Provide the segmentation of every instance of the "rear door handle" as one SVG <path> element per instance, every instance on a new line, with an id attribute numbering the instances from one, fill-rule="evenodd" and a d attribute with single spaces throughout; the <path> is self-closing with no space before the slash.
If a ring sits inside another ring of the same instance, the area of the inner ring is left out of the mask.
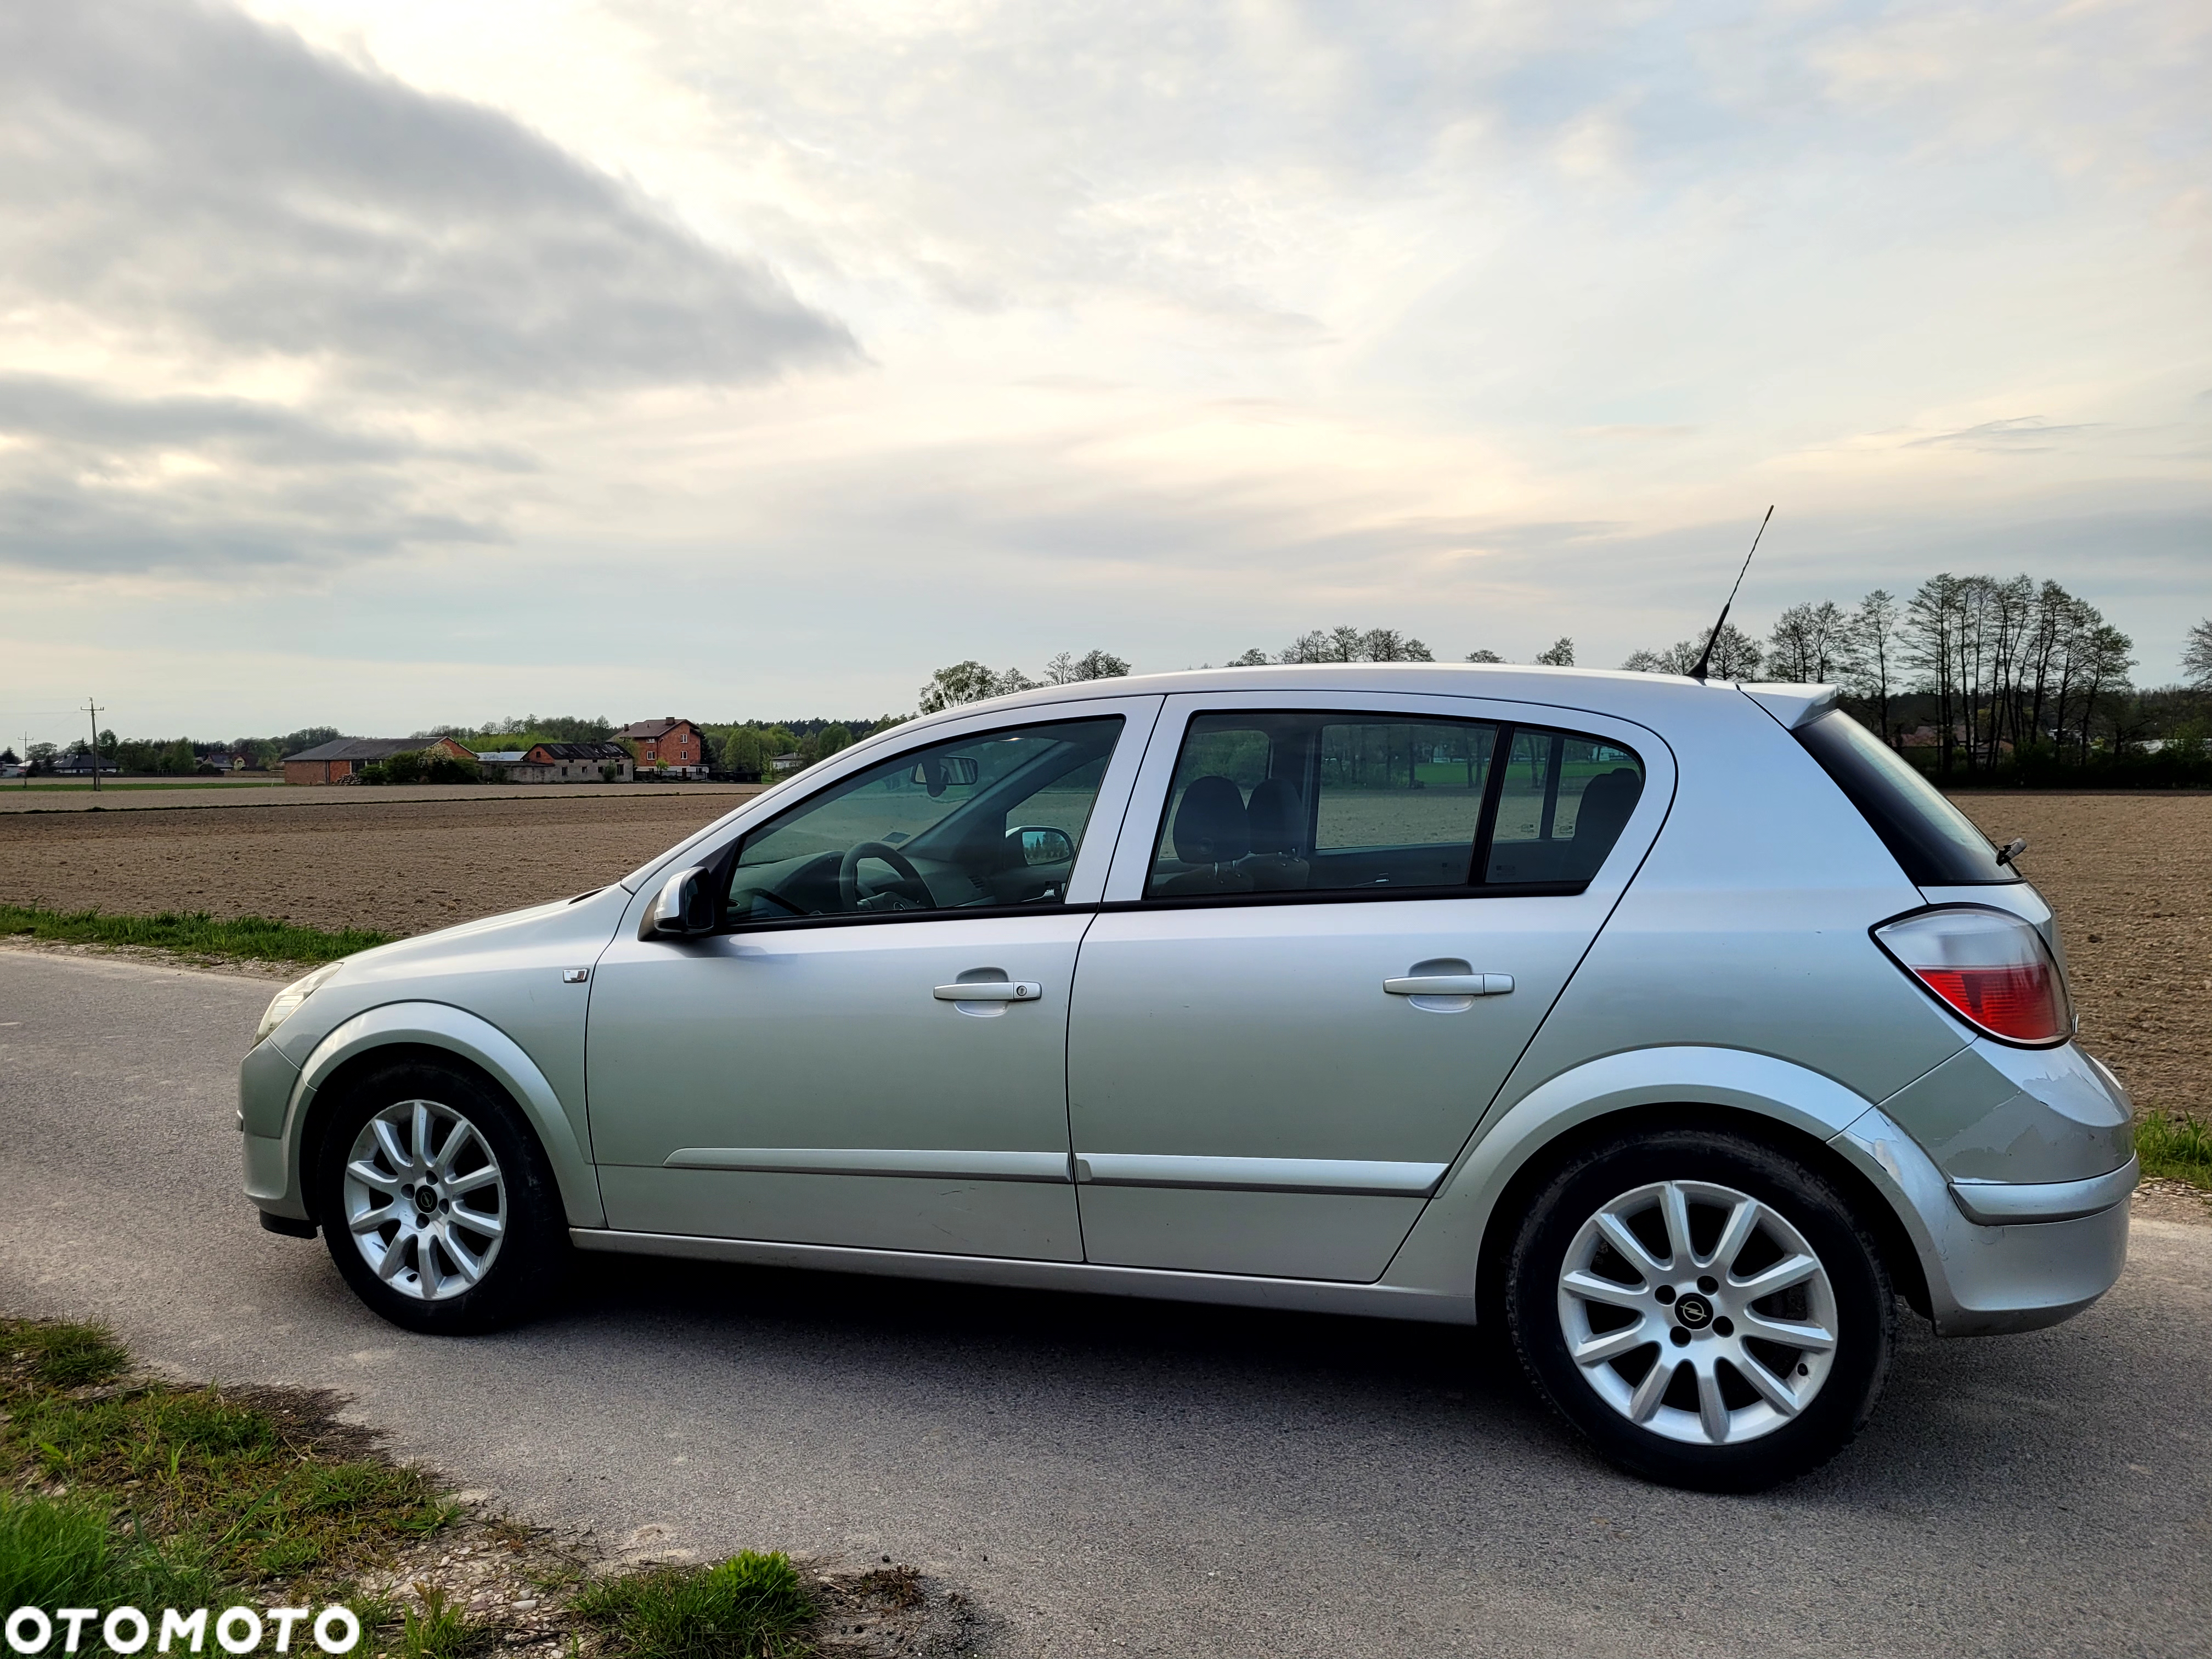
<path id="1" fill-rule="evenodd" d="M 1384 980 L 1382 988 L 1389 994 L 1403 996 L 1492 996 L 1510 994 L 1515 988 L 1512 975 L 1499 974 L 1469 974 L 1395 977 Z"/>
<path id="2" fill-rule="evenodd" d="M 1034 981 L 981 981 L 936 986 L 932 994 L 936 1000 L 953 1002 L 1012 1001 L 1035 1000 L 1042 997 L 1041 983 Z"/>

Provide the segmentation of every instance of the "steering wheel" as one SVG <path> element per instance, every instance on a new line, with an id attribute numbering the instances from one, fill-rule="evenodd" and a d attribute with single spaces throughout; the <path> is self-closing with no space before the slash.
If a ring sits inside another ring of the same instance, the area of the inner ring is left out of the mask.
<path id="1" fill-rule="evenodd" d="M 871 841 L 855 844 L 842 855 L 838 872 L 838 884 L 842 910 L 849 912 L 859 909 L 862 904 L 858 872 L 860 862 L 872 857 L 889 865 L 903 879 L 913 883 L 927 893 L 927 885 L 914 866 L 897 848 L 883 842 Z M 909 901 L 903 901 L 900 908 L 921 908 Z"/>

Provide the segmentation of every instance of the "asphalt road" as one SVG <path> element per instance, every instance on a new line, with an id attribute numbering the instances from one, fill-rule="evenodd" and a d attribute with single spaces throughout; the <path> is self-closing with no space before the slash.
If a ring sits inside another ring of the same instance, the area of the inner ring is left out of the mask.
<path id="1" fill-rule="evenodd" d="M 320 1246 L 263 1234 L 237 1191 L 233 1070 L 270 986 L 204 974 L 0 950 L 0 1309 L 108 1321 L 147 1358 L 192 1376 L 338 1388 L 394 1445 L 539 1521 L 590 1523 L 607 1543 L 724 1553 L 744 1546 L 913 1561 L 979 1600 L 997 1652 L 1056 1655 L 2179 1655 L 2212 1653 L 2212 1229 L 2139 1219 L 2129 1270 L 2113 1295 L 2067 1327 L 2021 1338 L 1939 1344 L 1913 1321 L 1872 1430 L 1827 1471 L 1782 1492 L 1738 1500 L 1659 1491 L 1616 1476 L 1583 1451 L 1471 1334 L 1364 1322 L 1245 1314 L 752 1271 L 626 1264 L 591 1273 L 558 1315 L 521 1332 L 465 1343 L 416 1339 L 380 1323 L 345 1293 Z"/>

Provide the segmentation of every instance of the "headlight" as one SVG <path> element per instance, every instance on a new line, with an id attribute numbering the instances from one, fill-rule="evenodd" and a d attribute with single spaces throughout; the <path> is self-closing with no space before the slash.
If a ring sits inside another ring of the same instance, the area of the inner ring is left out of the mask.
<path id="1" fill-rule="evenodd" d="M 254 1040 L 255 1046 L 264 1041 L 301 1007 L 318 987 L 336 973 L 342 963 L 333 962 L 286 986 L 275 995 L 262 1016 Z"/>

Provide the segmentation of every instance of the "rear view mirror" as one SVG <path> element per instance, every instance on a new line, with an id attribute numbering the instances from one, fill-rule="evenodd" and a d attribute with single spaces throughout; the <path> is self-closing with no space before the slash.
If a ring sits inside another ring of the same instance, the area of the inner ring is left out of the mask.
<path id="1" fill-rule="evenodd" d="M 714 906 L 707 868 L 695 866 L 672 875 L 641 917 L 639 939 L 696 937 L 714 931 Z"/>
<path id="2" fill-rule="evenodd" d="M 1018 843 L 1019 862 L 1027 866 L 1058 865 L 1072 862 L 1075 854 L 1074 843 L 1066 832 L 1057 828 L 1024 827 L 1010 831 L 1006 840 Z"/>
<path id="3" fill-rule="evenodd" d="M 913 768 L 909 782 L 923 786 L 933 799 L 941 796 L 947 785 L 974 786 L 979 776 L 978 763 L 971 756 L 928 756 Z"/>

